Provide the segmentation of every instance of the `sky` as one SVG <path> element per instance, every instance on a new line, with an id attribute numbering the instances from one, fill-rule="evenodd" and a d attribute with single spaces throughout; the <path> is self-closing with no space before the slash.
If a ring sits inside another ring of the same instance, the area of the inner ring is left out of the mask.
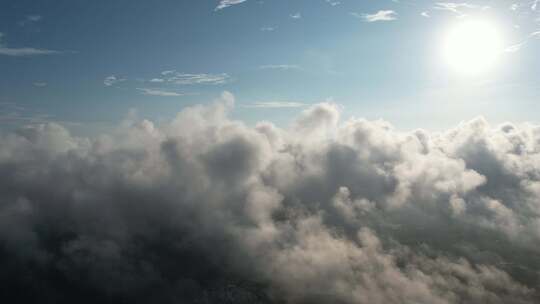
<path id="1" fill-rule="evenodd" d="M 540 303 L 540 150 L 539 93 L 540 1 L 489 1 L 461 2 L 326 0 L 292 1 L 223 0 L 219 1 L 141 0 L 4 0 L 0 2 L 0 232 L 0 294 L 6 303 L 263 304 L 527 304 Z"/>
<path id="2" fill-rule="evenodd" d="M 330 101 L 340 105 L 348 116 L 387 120 L 401 129 L 425 128 L 439 130 L 480 115 L 494 122 L 513 121 L 537 121 L 538 77 L 540 43 L 533 33 L 539 30 L 540 9 L 534 1 L 479 1 L 468 3 L 421 1 L 327 1 L 323 0 L 265 1 L 185 1 L 173 0 L 153 1 L 6 0 L 0 6 L 0 68 L 4 72 L 0 82 L 1 128 L 9 128 L 27 121 L 48 120 L 62 122 L 77 132 L 98 133 L 109 129 L 132 112 L 155 121 L 165 121 L 186 106 L 211 102 L 226 90 L 236 97 L 235 118 L 251 123 L 265 119 L 286 126 L 304 107 L 323 101 Z M 505 47 L 520 46 L 501 55 L 495 67 L 473 77 L 464 77 L 449 68 L 441 58 L 441 44 L 448 29 L 468 18 L 485 18 L 498 28 Z"/>

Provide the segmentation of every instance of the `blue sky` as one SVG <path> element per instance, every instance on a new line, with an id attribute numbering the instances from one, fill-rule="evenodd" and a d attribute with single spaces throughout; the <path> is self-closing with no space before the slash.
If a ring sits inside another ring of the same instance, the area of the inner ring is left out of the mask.
<path id="1" fill-rule="evenodd" d="M 250 123 L 266 119 L 284 126 L 307 105 L 329 100 L 341 106 L 345 117 L 383 118 L 401 129 L 425 128 L 438 130 L 481 115 L 494 122 L 511 121 L 538 122 L 540 87 L 540 34 L 540 5 L 532 1 L 472 1 L 468 2 L 321 0 L 227 0 L 94 1 L 72 0 L 4 0 L 0 5 L 0 128 L 10 128 L 17 125 L 51 120 L 63 123 L 77 132 L 98 132 L 116 124 L 132 109 L 136 109 L 140 116 L 159 122 L 170 118 L 182 108 L 190 105 L 210 102 L 226 90 L 236 97 L 234 117 Z M 440 58 L 440 45 L 447 29 L 468 18 L 484 18 L 496 25 L 507 48 L 498 60 L 496 67 L 478 75 L 464 76 L 449 69 Z"/>

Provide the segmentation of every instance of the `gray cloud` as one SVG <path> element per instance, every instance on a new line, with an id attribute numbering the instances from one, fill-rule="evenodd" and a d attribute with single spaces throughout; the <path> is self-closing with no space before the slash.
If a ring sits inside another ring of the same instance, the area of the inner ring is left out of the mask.
<path id="1" fill-rule="evenodd" d="M 74 137 L 59 124 L 38 124 L 0 135 L 0 246 L 1 286 L 20 301 L 70 302 L 199 303 L 538 303 L 540 211 L 540 126 L 504 124 L 493 128 L 481 117 L 439 134 L 424 131 L 400 132 L 384 121 L 341 120 L 339 108 L 327 102 L 304 110 L 290 127 L 284 130 L 266 122 L 250 127 L 227 116 L 234 105 L 234 97 L 228 93 L 211 105 L 185 108 L 172 121 L 159 127 L 146 120 L 126 120 L 112 133 L 91 139 Z"/>

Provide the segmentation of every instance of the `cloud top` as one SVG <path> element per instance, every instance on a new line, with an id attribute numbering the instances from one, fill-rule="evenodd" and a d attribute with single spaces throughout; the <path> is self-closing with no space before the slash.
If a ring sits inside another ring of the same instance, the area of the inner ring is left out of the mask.
<path id="1" fill-rule="evenodd" d="M 71 135 L 64 127 L 53 123 L 37 124 L 1 134 L 0 157 L 0 283 L 14 299 L 60 303 L 77 302 L 188 303 L 453 303 L 538 303 L 539 242 L 540 238 L 540 127 L 532 125 L 489 125 L 482 117 L 437 134 L 425 131 L 399 132 L 386 122 L 357 119 L 341 120 L 339 107 L 329 102 L 306 107 L 288 129 L 264 122 L 249 126 L 228 117 L 235 104 L 233 94 L 225 93 L 213 105 L 184 108 L 172 121 L 158 125 L 148 120 L 127 119 L 115 131 L 96 138 L 82 138 Z"/>

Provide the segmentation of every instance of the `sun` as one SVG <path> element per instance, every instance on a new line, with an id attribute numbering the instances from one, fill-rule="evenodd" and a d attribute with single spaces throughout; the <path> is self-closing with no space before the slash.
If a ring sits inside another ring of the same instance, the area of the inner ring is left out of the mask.
<path id="1" fill-rule="evenodd" d="M 488 71 L 494 67 L 502 53 L 503 45 L 501 34 L 495 25 L 489 22 L 482 20 L 465 20 L 460 23 L 452 27 L 445 36 L 443 47 L 443 54 L 445 62 L 455 71 L 463 74 L 474 75 Z"/>

